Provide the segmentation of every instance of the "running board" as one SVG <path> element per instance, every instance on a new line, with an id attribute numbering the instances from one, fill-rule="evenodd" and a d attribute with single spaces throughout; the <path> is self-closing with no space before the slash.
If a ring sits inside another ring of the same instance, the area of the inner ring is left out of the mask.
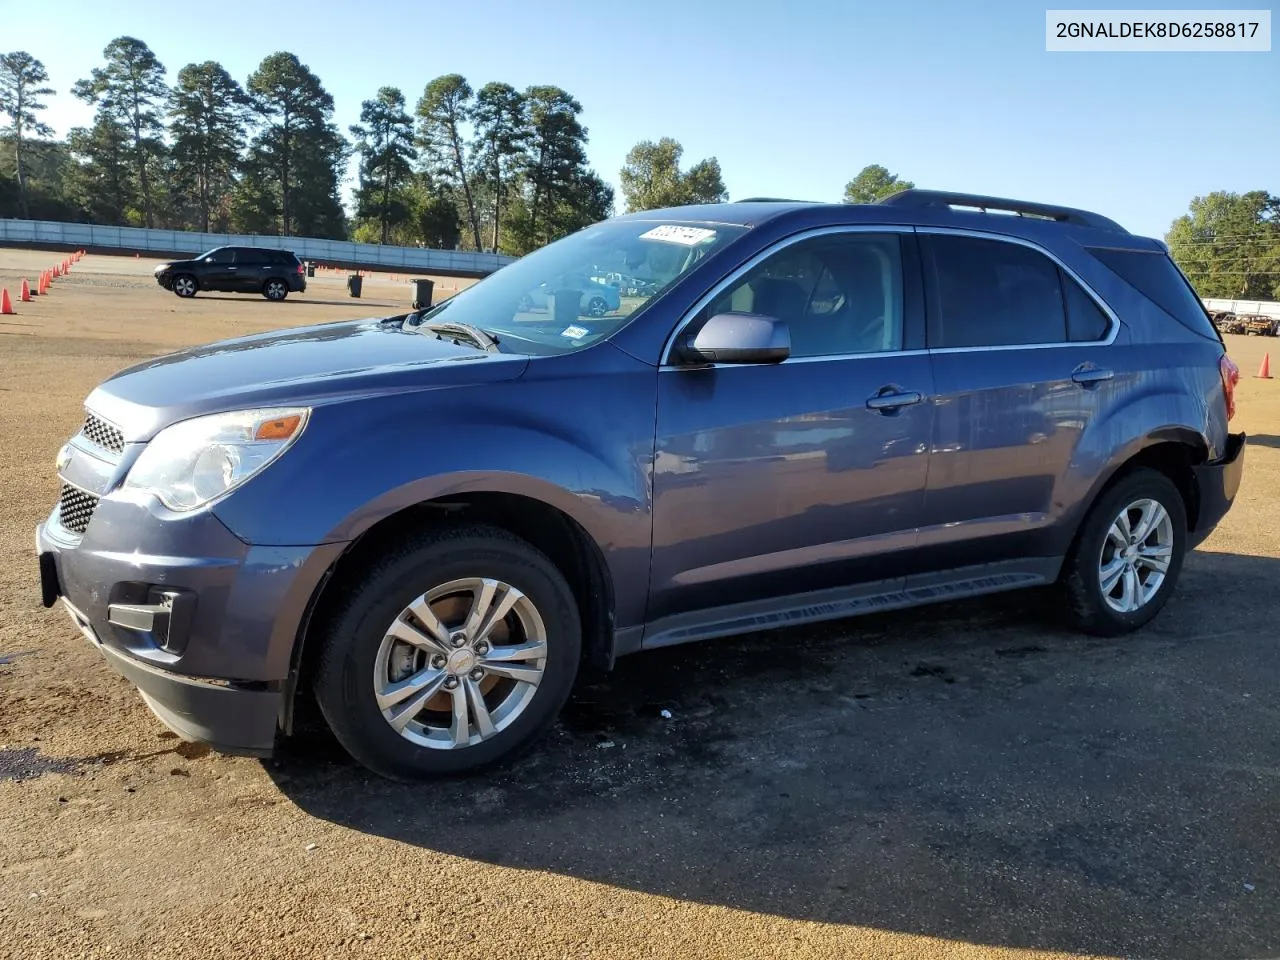
<path id="1" fill-rule="evenodd" d="M 943 573 L 912 576 L 771 599 L 754 601 L 670 616 L 647 626 L 641 649 L 651 649 L 718 637 L 756 632 L 913 607 L 1046 584 L 1056 581 L 1062 558 L 1037 558 L 963 568 Z"/>

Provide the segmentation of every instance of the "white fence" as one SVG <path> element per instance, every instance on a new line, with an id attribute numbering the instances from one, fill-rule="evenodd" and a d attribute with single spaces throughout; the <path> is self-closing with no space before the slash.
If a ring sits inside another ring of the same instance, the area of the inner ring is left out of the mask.
<path id="1" fill-rule="evenodd" d="M 1237 315 L 1264 315 L 1280 319 L 1280 302 L 1274 301 L 1250 301 L 1206 298 L 1202 301 L 1208 310 L 1215 313 L 1222 312 L 1230 312 Z"/>
<path id="2" fill-rule="evenodd" d="M 291 250 L 301 259 L 329 265 L 463 276 L 486 276 L 516 259 L 497 254 L 392 246 L 293 236 L 237 235 L 0 218 L 0 245 L 48 245 L 75 248 L 137 252 L 153 252 L 158 255 L 195 254 L 223 245 L 248 246 Z"/>

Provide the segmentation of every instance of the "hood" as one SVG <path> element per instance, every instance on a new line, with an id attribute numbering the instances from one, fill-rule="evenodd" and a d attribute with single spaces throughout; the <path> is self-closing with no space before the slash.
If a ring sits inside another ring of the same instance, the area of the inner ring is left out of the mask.
<path id="1" fill-rule="evenodd" d="M 88 408 L 121 427 L 128 442 L 149 440 L 163 426 L 192 416 L 258 406 L 317 402 L 389 392 L 401 392 L 514 379 L 524 371 L 529 359 L 524 355 L 489 353 L 451 343 L 380 320 L 358 320 L 295 328 L 218 342 L 168 355 L 127 368 L 99 385 L 85 401 Z"/>

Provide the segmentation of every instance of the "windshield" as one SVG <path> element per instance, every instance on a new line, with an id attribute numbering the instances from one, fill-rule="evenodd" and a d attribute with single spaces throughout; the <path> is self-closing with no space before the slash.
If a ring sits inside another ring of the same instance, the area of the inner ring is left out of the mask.
<path id="1" fill-rule="evenodd" d="M 540 249 L 516 261 L 421 316 L 421 323 L 468 324 L 494 334 L 504 352 L 555 354 L 569 352 L 599 341 L 624 325 L 632 314 L 715 250 L 746 232 L 747 227 L 720 224 L 621 220 L 602 222 Z"/>

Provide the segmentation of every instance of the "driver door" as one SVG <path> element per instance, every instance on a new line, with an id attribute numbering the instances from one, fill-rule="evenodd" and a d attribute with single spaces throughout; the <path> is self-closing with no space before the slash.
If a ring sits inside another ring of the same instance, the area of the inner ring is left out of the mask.
<path id="1" fill-rule="evenodd" d="M 912 562 L 924 499 L 932 418 L 930 361 L 923 347 L 923 307 L 914 237 L 909 233 L 847 230 L 783 242 L 774 252 L 725 282 L 692 324 L 722 312 L 759 312 L 787 322 L 792 345 L 790 358 L 778 364 L 664 365 L 659 374 L 656 449 L 653 485 L 654 536 L 647 643 L 674 642 L 661 636 L 675 621 L 694 631 L 734 616 L 733 605 L 751 601 L 787 608 L 801 594 L 874 582 L 881 593 L 900 585 Z"/>
<path id="2" fill-rule="evenodd" d="M 236 248 L 222 248 L 211 253 L 204 259 L 202 275 L 202 286 L 212 291 L 235 291 L 237 281 Z"/>

